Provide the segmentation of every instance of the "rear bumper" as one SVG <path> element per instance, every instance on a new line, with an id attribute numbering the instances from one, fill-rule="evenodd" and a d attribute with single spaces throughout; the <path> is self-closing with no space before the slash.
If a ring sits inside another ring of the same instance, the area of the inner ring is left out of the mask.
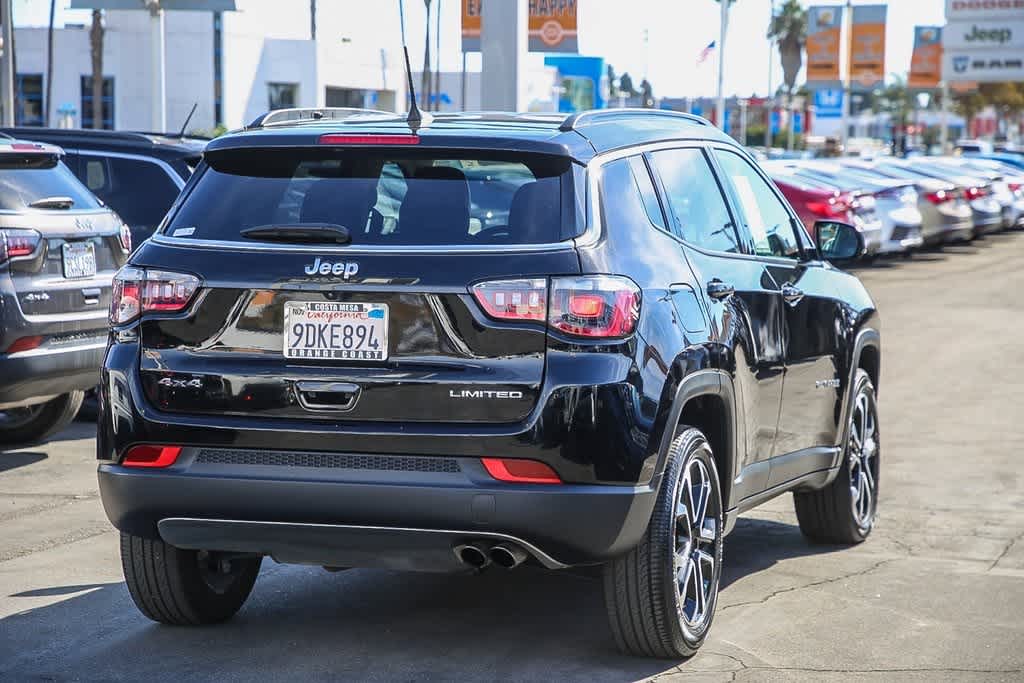
<path id="1" fill-rule="evenodd" d="M 83 390 L 95 387 L 99 380 L 103 358 L 105 343 L 95 343 L 63 348 L 43 348 L 11 354 L 0 354 L 0 376 L 3 380 L 0 384 L 0 408 L 9 408 L 34 403 L 75 390 Z"/>
<path id="2" fill-rule="evenodd" d="M 507 484 L 491 479 L 476 458 L 445 458 L 445 471 L 412 471 L 396 469 L 384 455 L 368 458 L 378 469 L 224 464 L 204 462 L 199 448 L 186 449 L 176 464 L 166 470 L 144 470 L 111 464 L 99 465 L 98 477 L 104 508 L 113 525 L 129 534 L 162 539 L 180 547 L 266 554 L 285 562 L 430 570 L 459 570 L 453 549 L 459 543 L 478 542 L 491 545 L 505 540 L 521 546 L 540 563 L 551 568 L 604 561 L 633 547 L 645 533 L 657 492 L 645 486 Z M 425 462 L 442 459 L 426 457 L 405 459 Z"/>

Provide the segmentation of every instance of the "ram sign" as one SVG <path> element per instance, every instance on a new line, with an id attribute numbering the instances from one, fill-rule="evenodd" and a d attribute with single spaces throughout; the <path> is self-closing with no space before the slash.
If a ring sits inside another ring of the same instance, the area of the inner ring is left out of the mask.
<path id="1" fill-rule="evenodd" d="M 943 51 L 943 77 L 948 83 L 974 82 L 1024 81 L 1024 0 L 946 0 L 946 16 L 948 22 L 942 34 Z"/>

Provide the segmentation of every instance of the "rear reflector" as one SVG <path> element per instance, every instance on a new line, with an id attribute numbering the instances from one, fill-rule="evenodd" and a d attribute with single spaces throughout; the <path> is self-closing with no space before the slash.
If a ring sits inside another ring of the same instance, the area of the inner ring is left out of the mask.
<path id="1" fill-rule="evenodd" d="M 322 145 L 417 145 L 420 140 L 418 135 L 412 134 L 398 134 L 392 135 L 388 134 L 368 135 L 346 134 L 325 134 L 320 136 L 318 142 Z"/>
<path id="2" fill-rule="evenodd" d="M 44 337 L 42 336 L 28 336 L 19 338 L 7 348 L 6 353 L 11 354 L 31 350 L 37 348 L 42 344 Z"/>
<path id="3" fill-rule="evenodd" d="M 182 450 L 181 446 L 151 445 L 135 445 L 129 448 L 124 457 L 121 464 L 127 467 L 146 467 L 157 468 L 168 467 L 174 463 Z"/>
<path id="4" fill-rule="evenodd" d="M 503 458 L 482 458 L 481 460 L 488 473 L 494 478 L 500 481 L 516 483 L 551 484 L 559 484 L 563 482 L 553 469 L 545 464 L 534 460 Z"/>

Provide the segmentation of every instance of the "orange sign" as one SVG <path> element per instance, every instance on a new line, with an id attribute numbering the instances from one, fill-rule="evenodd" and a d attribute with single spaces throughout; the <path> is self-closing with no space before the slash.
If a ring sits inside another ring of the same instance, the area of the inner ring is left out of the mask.
<path id="1" fill-rule="evenodd" d="M 843 7 L 813 6 L 808 9 L 808 35 L 806 44 L 807 58 L 807 81 L 811 83 L 834 83 L 840 80 L 840 43 Z"/>
<path id="2" fill-rule="evenodd" d="M 850 75 L 851 83 L 870 89 L 883 82 L 885 71 L 885 47 L 886 5 L 860 5 L 853 7 L 850 52 Z"/>
<path id="3" fill-rule="evenodd" d="M 578 0 L 529 0 L 528 30 L 529 34 L 529 52 L 578 52 L 577 29 L 577 12 Z M 464 52 L 479 51 L 484 0 L 462 0 L 462 48 Z M 502 0 L 487 0 L 490 2 Z"/>
<path id="4" fill-rule="evenodd" d="M 942 72 L 942 27 L 932 26 L 915 26 L 914 43 L 910 71 L 907 84 L 909 88 L 936 88 L 941 80 Z"/>

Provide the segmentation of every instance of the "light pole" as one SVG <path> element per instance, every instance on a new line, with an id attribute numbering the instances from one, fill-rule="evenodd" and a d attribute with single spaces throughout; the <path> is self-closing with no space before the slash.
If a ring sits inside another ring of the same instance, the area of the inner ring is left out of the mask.
<path id="1" fill-rule="evenodd" d="M 725 130 L 725 102 L 723 85 L 724 79 L 724 61 L 726 46 L 726 39 L 728 20 L 728 10 L 732 0 L 719 0 L 720 6 L 720 37 L 718 43 L 717 99 L 716 108 L 716 122 L 720 129 Z"/>
<path id="2" fill-rule="evenodd" d="M 0 73 L 0 97 L 3 109 L 2 119 L 4 126 L 13 126 L 15 122 L 14 103 L 14 80 L 12 4 L 11 0 L 2 0 L 2 9 L 3 35 L 2 75 Z"/>

